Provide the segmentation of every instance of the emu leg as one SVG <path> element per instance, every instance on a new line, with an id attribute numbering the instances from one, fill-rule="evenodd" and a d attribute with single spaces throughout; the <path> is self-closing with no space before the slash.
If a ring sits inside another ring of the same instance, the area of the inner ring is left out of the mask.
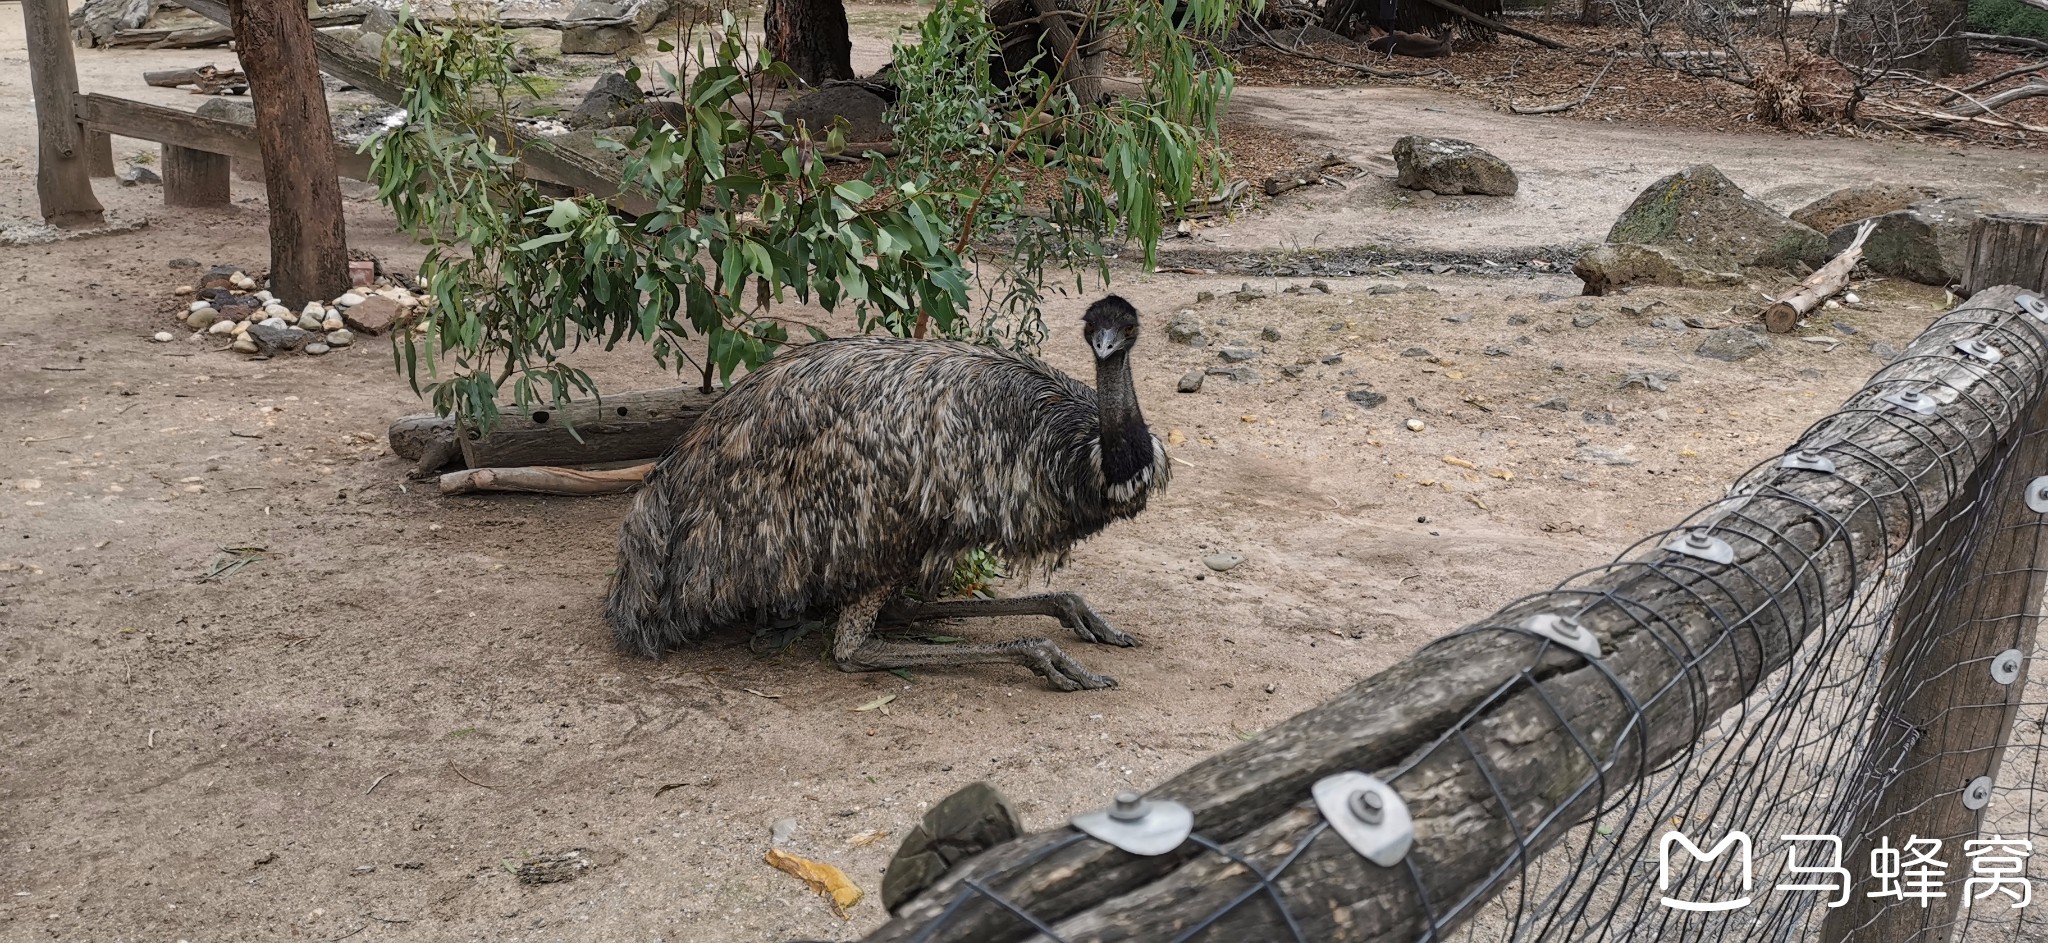
<path id="1" fill-rule="evenodd" d="M 863 597 L 841 609 L 836 625 L 832 654 L 840 669 L 850 672 L 974 664 L 1007 663 L 1023 666 L 1046 678 L 1053 688 L 1064 691 L 1114 687 L 1117 682 L 1111 677 L 1093 674 L 1045 638 L 1025 638 L 997 644 L 960 644 L 941 646 L 882 641 L 871 637 L 876 618 L 886 600 L 897 594 L 895 586 Z"/>
<path id="2" fill-rule="evenodd" d="M 1133 637 L 1113 628 L 1078 595 L 1070 592 L 1058 592 L 1008 598 L 948 600 L 927 603 L 897 602 L 883 611 L 881 620 L 893 623 L 906 623 L 957 618 L 973 618 L 1015 615 L 1051 615 L 1086 641 L 1134 648 L 1139 643 Z"/>

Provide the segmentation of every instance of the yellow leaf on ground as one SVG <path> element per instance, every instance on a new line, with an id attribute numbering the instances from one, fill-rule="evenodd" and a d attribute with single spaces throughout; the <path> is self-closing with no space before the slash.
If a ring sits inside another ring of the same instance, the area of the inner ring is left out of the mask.
<path id="1" fill-rule="evenodd" d="M 1177 446 L 1182 444 L 1186 441 L 1186 437 L 1180 429 L 1170 429 L 1166 438 L 1166 443 L 1171 446 Z"/>
<path id="2" fill-rule="evenodd" d="M 1488 471 L 1487 474 L 1492 477 L 1505 481 L 1511 481 L 1515 478 L 1511 470 L 1497 468 Z"/>
<path id="3" fill-rule="evenodd" d="M 849 709 L 854 712 L 864 712 L 874 710 L 892 702 L 897 698 L 897 694 L 891 693 L 877 698 L 858 707 Z"/>
<path id="4" fill-rule="evenodd" d="M 1462 468 L 1473 470 L 1477 469 L 1476 464 L 1467 460 L 1451 456 L 1443 456 L 1442 461 L 1446 464 Z"/>
<path id="5" fill-rule="evenodd" d="M 813 891 L 828 899 L 840 918 L 848 918 L 847 911 L 862 899 L 863 893 L 840 869 L 832 865 L 799 857 L 771 848 L 764 859 L 770 865 L 806 882 Z"/>
<path id="6" fill-rule="evenodd" d="M 888 837 L 891 833 L 889 829 L 870 829 L 849 837 L 845 842 L 849 847 L 858 848 L 867 846 Z"/>

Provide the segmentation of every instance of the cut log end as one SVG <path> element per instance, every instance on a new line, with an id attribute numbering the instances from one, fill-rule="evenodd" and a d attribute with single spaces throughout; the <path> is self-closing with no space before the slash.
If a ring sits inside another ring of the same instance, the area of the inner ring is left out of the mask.
<path id="1" fill-rule="evenodd" d="M 1801 316 L 1797 308 L 1790 304 L 1781 301 L 1772 304 L 1764 309 L 1761 315 L 1761 319 L 1768 332 L 1781 334 L 1791 332 L 1796 326 Z"/>

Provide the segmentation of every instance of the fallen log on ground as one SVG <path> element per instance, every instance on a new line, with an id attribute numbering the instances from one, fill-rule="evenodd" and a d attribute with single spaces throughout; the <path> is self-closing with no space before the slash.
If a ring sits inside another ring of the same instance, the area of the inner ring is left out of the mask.
<path id="1" fill-rule="evenodd" d="M 1484 27 L 1518 37 L 1547 48 L 1560 50 L 1571 49 L 1568 45 L 1528 31 L 1517 28 L 1495 19 L 1478 14 L 1448 0 L 1424 0 L 1424 2 Z"/>
<path id="2" fill-rule="evenodd" d="M 1328 168 L 1348 166 L 1346 161 L 1332 153 L 1315 160 L 1291 169 L 1266 177 L 1262 184 L 1264 193 L 1269 196 L 1276 196 L 1295 188 L 1324 182 Z"/>
<path id="3" fill-rule="evenodd" d="M 597 471 L 547 466 L 467 469 L 441 475 L 438 488 L 443 495 L 453 495 L 492 492 L 514 492 L 574 496 L 602 495 L 626 492 L 640 484 L 656 463 L 648 462 L 621 469 Z"/>
<path id="4" fill-rule="evenodd" d="M 1800 319 L 1846 288 L 1852 271 L 1862 257 L 1864 244 L 1876 226 L 1875 220 L 1866 220 L 1849 246 L 1801 282 L 1795 289 L 1772 302 L 1758 315 L 1770 333 L 1787 333 L 1794 329 Z"/>
<path id="5" fill-rule="evenodd" d="M 145 72 L 141 75 L 145 83 L 153 87 L 174 88 L 193 85 L 196 94 L 216 94 L 233 91 L 247 91 L 248 79 L 240 69 L 219 69 L 209 64 L 193 68 Z"/>
<path id="6" fill-rule="evenodd" d="M 512 405 L 501 406 L 500 422 L 487 436 L 460 426 L 454 418 L 431 415 L 402 416 L 389 427 L 388 438 L 393 454 L 413 461 L 439 456 L 432 465 L 415 468 L 418 475 L 433 473 L 459 457 L 470 470 L 527 466 L 568 466 L 644 460 L 659 456 L 686 433 L 720 394 L 687 388 L 616 393 L 597 399 L 572 402 L 559 411 L 540 405 L 528 411 Z"/>

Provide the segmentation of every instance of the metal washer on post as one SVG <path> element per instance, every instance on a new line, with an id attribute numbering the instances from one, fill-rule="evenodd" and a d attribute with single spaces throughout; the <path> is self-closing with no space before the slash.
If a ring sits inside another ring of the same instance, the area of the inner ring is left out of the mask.
<path id="1" fill-rule="evenodd" d="M 1148 800 L 1133 792 L 1119 792 L 1111 808 L 1080 814 L 1069 821 L 1078 830 L 1128 853 L 1143 856 L 1156 856 L 1173 850 L 1181 845 L 1192 832 L 1192 811 L 1182 804 L 1166 800 Z"/>
<path id="2" fill-rule="evenodd" d="M 1532 615 L 1523 621 L 1521 628 L 1574 650 L 1589 658 L 1599 658 L 1602 654 L 1602 648 L 1597 637 L 1574 617 L 1548 613 Z"/>
<path id="3" fill-rule="evenodd" d="M 1333 774 L 1316 782 L 1310 791 L 1318 809 L 1334 830 L 1361 856 L 1382 867 L 1391 867 L 1401 861 L 1413 845 L 1414 827 L 1410 812 L 1401 796 L 1387 783 L 1363 772 L 1346 771 Z"/>
<path id="4" fill-rule="evenodd" d="M 2017 649 L 2008 649 L 1995 657 L 1991 662 L 1990 671 L 1994 680 L 2001 685 L 2009 685 L 2018 679 L 2022 665 L 2022 653 Z"/>
<path id="5" fill-rule="evenodd" d="M 1993 780 L 1988 776 L 1979 776 L 1971 781 L 1962 792 L 1962 803 L 1968 809 L 1973 811 L 1980 810 L 1988 806 L 1993 791 Z"/>

